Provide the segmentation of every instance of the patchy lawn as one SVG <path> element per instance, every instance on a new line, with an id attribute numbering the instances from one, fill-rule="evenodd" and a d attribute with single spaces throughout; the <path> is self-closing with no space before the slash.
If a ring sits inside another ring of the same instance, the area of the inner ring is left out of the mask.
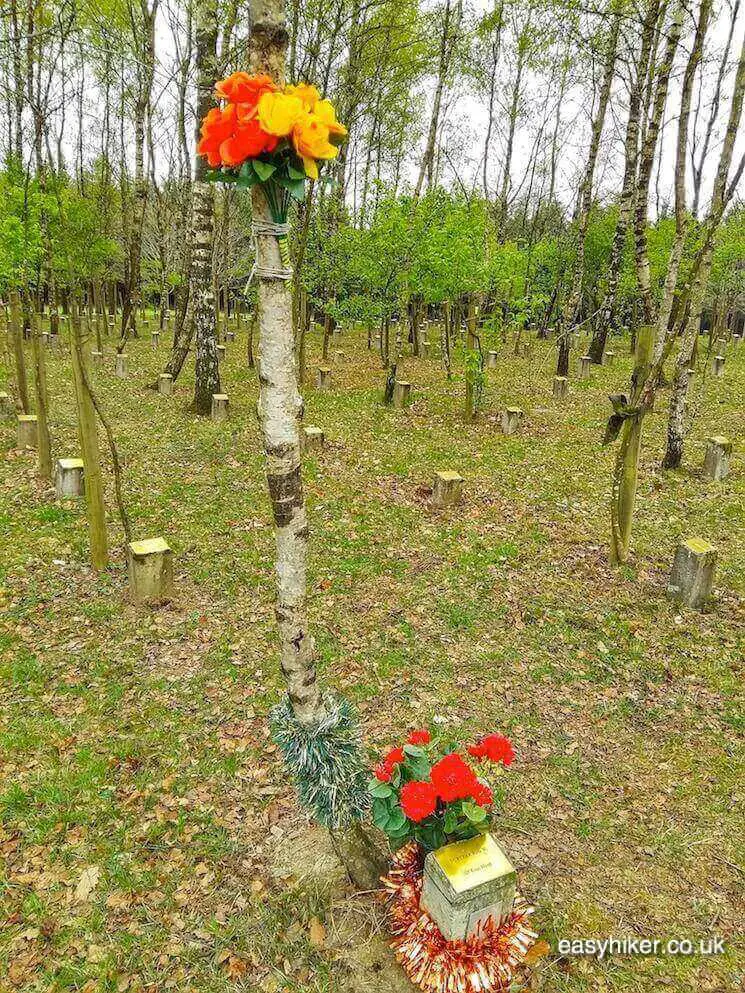
<path id="1" fill-rule="evenodd" d="M 515 358 L 506 344 L 489 376 L 479 423 L 463 425 L 461 375 L 447 382 L 437 360 L 406 359 L 402 374 L 415 385 L 409 412 L 380 407 L 383 373 L 360 332 L 349 332 L 338 343 L 330 393 L 306 389 L 306 422 L 324 428 L 328 447 L 304 466 L 312 531 L 311 612 L 324 681 L 354 698 L 372 748 L 395 742 L 404 729 L 435 720 L 461 734 L 496 729 L 512 735 L 519 759 L 497 783 L 503 806 L 497 832 L 519 869 L 522 890 L 536 906 L 536 928 L 552 948 L 526 979 L 528 989 L 550 991 L 734 990 L 742 953 L 735 943 L 743 917 L 741 734 L 745 573 L 745 349 L 729 348 L 724 378 L 697 375 L 684 467 L 673 474 L 658 470 L 666 419 L 664 394 L 647 423 L 631 563 L 616 571 L 607 564 L 609 479 L 614 450 L 599 447 L 610 394 L 629 382 L 628 344 L 615 342 L 616 362 L 572 383 L 565 402 L 551 397 L 553 346 L 535 344 L 531 358 Z M 112 341 L 104 369 L 92 373 L 126 459 L 125 494 L 137 538 L 163 534 L 176 552 L 177 596 L 168 607 L 140 614 L 128 603 L 121 530 L 111 512 L 112 569 L 100 577 L 88 569 L 85 510 L 73 500 L 61 504 L 35 480 L 33 455 L 16 452 L 13 417 L 0 421 L 0 900 L 0 990 L 215 993 L 236 989 L 306 993 L 406 989 L 384 948 L 379 908 L 346 886 L 320 832 L 300 815 L 266 730 L 266 714 L 281 692 L 273 632 L 272 530 L 255 415 L 257 376 L 244 368 L 245 333 L 240 330 L 223 367 L 231 420 L 217 425 L 189 413 L 192 379 L 179 380 L 172 399 L 146 389 L 165 358 L 144 340 L 130 343 L 130 379 L 114 379 Z M 679 536 L 710 538 L 720 549 L 716 600 L 705 614 L 681 609 L 664 596 L 666 578 Z M 610 937 L 725 939 L 724 955 L 595 959 L 559 956 L 559 938 Z M 51 353 L 49 369 L 54 457 L 78 454 L 69 361 Z M 735 440 L 732 474 L 720 484 L 702 477 L 703 443 L 713 433 Z M 465 478 L 463 505 L 440 513 L 429 508 L 428 490 L 437 469 L 457 469 Z M 521 405 L 527 413 L 518 436 L 501 436 L 496 413 L 505 405 Z M 313 340 L 308 372 L 312 380 L 320 343 Z"/>

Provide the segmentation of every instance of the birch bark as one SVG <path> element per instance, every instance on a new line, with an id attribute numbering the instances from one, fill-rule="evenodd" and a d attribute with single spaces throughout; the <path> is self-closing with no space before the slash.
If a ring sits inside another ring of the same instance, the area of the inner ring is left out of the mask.
<path id="1" fill-rule="evenodd" d="M 682 460 L 684 438 L 684 418 L 686 397 L 689 381 L 689 368 L 698 333 L 704 296 L 711 268 L 715 235 L 736 186 L 736 182 L 728 182 L 735 143 L 740 125 L 745 94 L 745 39 L 743 39 L 735 80 L 728 124 L 721 150 L 709 214 L 705 222 L 701 247 L 694 262 L 692 282 L 688 301 L 687 316 L 677 358 L 674 384 L 670 400 L 666 451 L 662 462 L 663 468 L 677 468 Z M 741 163 L 736 172 L 740 176 Z"/>
<path id="2" fill-rule="evenodd" d="M 194 174 L 195 178 L 192 191 L 192 228 L 189 306 L 191 310 L 196 347 L 194 404 L 197 412 L 204 415 L 210 415 L 213 394 L 221 392 L 217 352 L 217 326 L 213 285 L 214 197 L 213 186 L 205 180 L 206 164 L 202 157 L 197 156 Z M 218 32 L 216 0 L 199 0 L 194 15 L 196 32 L 197 86 L 197 142 L 201 120 L 214 104 L 212 93 L 217 78 L 217 36 Z"/>
<path id="3" fill-rule="evenodd" d="M 275 235 L 257 233 L 259 332 L 258 354 L 260 387 L 259 412 L 265 447 L 267 482 L 275 521 L 277 593 L 276 608 L 280 642 L 280 665 L 287 682 L 290 701 L 297 719 L 306 724 L 323 718 L 324 709 L 316 672 L 314 641 L 308 626 L 306 607 L 308 529 L 301 473 L 299 428 L 303 407 L 297 384 L 292 314 L 292 297 L 289 281 L 261 276 L 261 269 L 277 270 L 284 267 Z M 282 0 L 252 0 L 251 62 L 254 71 L 268 73 L 278 82 L 284 81 L 284 58 L 288 40 Z M 272 218 L 263 188 L 259 184 L 251 190 L 254 225 L 271 224 Z"/>
<path id="4" fill-rule="evenodd" d="M 563 308 L 559 332 L 557 366 L 557 376 L 568 376 L 571 340 L 570 329 L 578 320 L 582 296 L 584 269 L 585 249 L 592 205 L 592 195 L 595 171 L 601 138 L 615 74 L 620 26 L 620 13 L 616 12 L 613 17 L 607 44 L 607 49 L 597 110 L 593 122 L 589 153 L 579 195 L 576 250 L 571 287 Z"/>
<path id="5" fill-rule="evenodd" d="M 617 300 L 623 254 L 628 226 L 633 212 L 638 157 L 639 129 L 643 86 L 646 78 L 659 7 L 659 0 L 651 0 L 643 24 L 639 55 L 636 65 L 636 72 L 629 99 L 629 112 L 625 140 L 625 161 L 623 183 L 619 206 L 619 212 L 612 244 L 607 283 L 600 320 L 593 334 L 588 353 L 593 363 L 601 364 L 608 335 L 614 329 L 617 319 Z"/>

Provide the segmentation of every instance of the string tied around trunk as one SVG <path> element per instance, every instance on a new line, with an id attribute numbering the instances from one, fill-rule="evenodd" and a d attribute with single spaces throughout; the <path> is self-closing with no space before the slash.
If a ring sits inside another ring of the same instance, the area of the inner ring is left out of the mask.
<path id="1" fill-rule="evenodd" d="M 261 265 L 258 261 L 258 250 L 257 259 L 253 271 L 259 278 L 290 281 L 293 277 L 293 271 L 291 265 L 288 238 L 290 227 L 289 223 L 259 220 L 255 220 L 252 225 L 252 233 L 255 241 L 258 236 L 271 236 L 276 237 L 281 260 L 283 264 L 281 267 Z"/>

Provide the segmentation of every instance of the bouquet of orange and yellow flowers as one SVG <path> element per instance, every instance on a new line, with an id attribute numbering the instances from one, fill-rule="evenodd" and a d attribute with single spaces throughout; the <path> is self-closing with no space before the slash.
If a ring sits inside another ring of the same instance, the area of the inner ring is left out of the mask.
<path id="1" fill-rule="evenodd" d="M 341 141 L 347 136 L 346 128 L 337 121 L 335 109 L 330 101 L 321 98 L 317 89 L 309 84 L 278 86 L 268 75 L 237 72 L 216 84 L 216 95 L 222 104 L 210 110 L 202 121 L 198 153 L 206 157 L 211 169 L 208 180 L 229 182 L 248 188 L 258 183 L 263 183 L 274 215 L 287 215 L 281 204 L 290 196 L 300 201 L 304 198 L 306 179 L 318 179 L 319 163 L 336 158 Z"/>

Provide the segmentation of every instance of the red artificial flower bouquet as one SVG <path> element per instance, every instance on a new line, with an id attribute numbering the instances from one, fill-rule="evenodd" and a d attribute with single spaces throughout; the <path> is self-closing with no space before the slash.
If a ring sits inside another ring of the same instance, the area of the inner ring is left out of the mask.
<path id="1" fill-rule="evenodd" d="M 488 830 L 493 798 L 492 790 L 458 751 L 458 746 L 448 743 L 441 745 L 433 740 L 427 728 L 410 732 L 404 745 L 391 749 L 373 769 L 374 777 L 369 785 L 374 823 L 384 832 L 396 848 L 412 838 L 428 850 L 434 850 L 449 842 L 471 838 Z M 487 761 L 499 767 L 511 765 L 515 752 L 509 739 L 499 734 L 488 734 L 467 747 L 467 753 L 479 762 Z"/>

